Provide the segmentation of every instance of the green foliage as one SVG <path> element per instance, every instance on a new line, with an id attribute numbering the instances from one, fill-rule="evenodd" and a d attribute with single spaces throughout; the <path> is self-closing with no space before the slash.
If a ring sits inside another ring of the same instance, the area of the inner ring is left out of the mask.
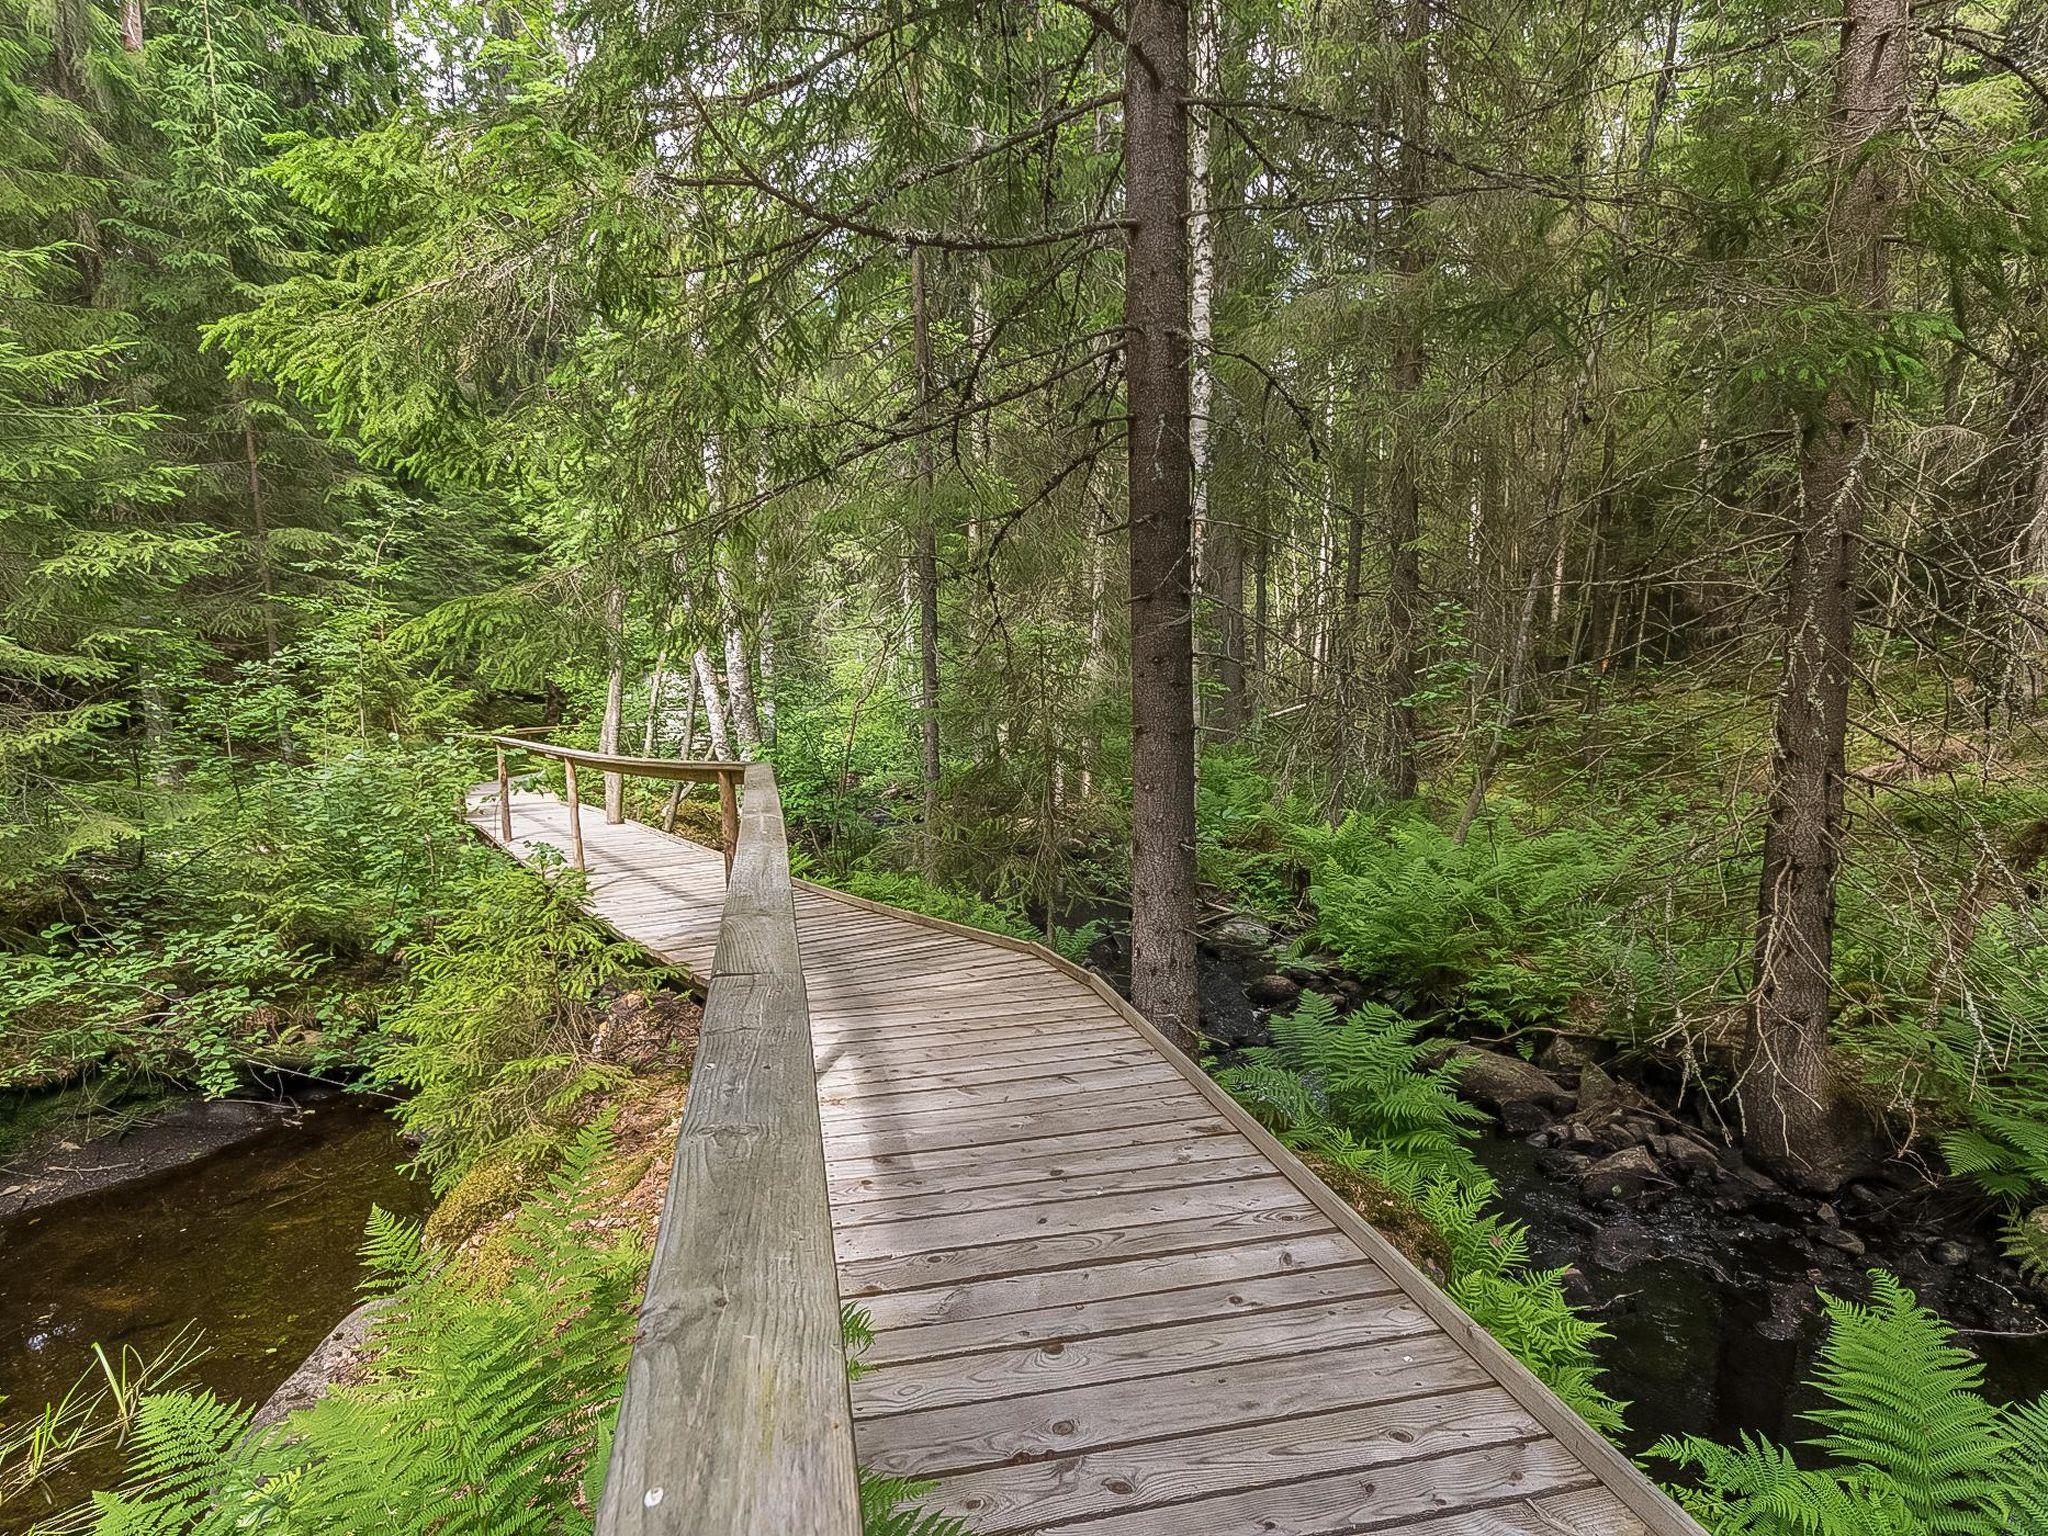
<path id="1" fill-rule="evenodd" d="M 43 925 L 32 941 L 0 952 L 0 1089 L 53 1084 L 97 1068 L 190 1081 L 213 1094 L 231 1093 L 249 1062 L 321 1067 L 357 1060 L 375 1019 L 375 977 L 407 943 L 467 896 L 482 852 L 447 812 L 459 785 L 471 776 L 459 757 L 443 748 L 341 749 L 303 764 L 226 765 L 223 784 L 189 783 L 188 812 L 159 833 L 151 859 L 91 869 L 87 916 Z"/>
<path id="2" fill-rule="evenodd" d="M 920 1509 L 917 1503 L 936 1486 L 929 1482 L 885 1476 L 863 1471 L 860 1478 L 860 1512 L 862 1536 L 973 1536 L 972 1528 L 959 1518 Z"/>
<path id="3" fill-rule="evenodd" d="M 1450 1010 L 1478 1024 L 1504 1028 L 1555 1021 L 1614 961 L 1600 894 L 1616 880 L 1625 851 L 1605 835 L 1576 830 L 1525 836 L 1502 818 L 1478 824 L 1462 846 L 1433 822 L 1410 814 L 1371 819 L 1354 815 L 1332 832 L 1298 828 L 1295 837 L 1310 868 L 1316 939 L 1367 980 L 1395 988 L 1415 1007 Z"/>
<path id="4" fill-rule="evenodd" d="M 842 884 L 851 894 L 909 911 L 1016 938 L 1035 941 L 1043 936 L 1018 907 L 989 900 L 979 895 L 937 887 L 916 875 L 863 869 L 850 875 Z"/>
<path id="5" fill-rule="evenodd" d="M 1813 1382 L 1825 1403 L 1805 1417 L 1820 1432 L 1807 1444 L 1831 1458 L 1824 1467 L 1801 1466 L 1787 1450 L 1749 1434 L 1731 1448 L 1693 1437 L 1663 1440 L 1649 1453 L 1692 1471 L 1698 1484 L 1674 1492 L 1712 1531 L 1760 1536 L 2002 1536 L 2046 1530 L 2039 1453 L 2048 1443 L 2048 1401 L 2002 1409 L 1982 1398 L 1982 1366 L 1895 1278 L 1877 1271 L 1869 1306 L 1825 1297 L 1830 1328 Z"/>
<path id="6" fill-rule="evenodd" d="M 1290 1144 L 1307 1148 L 1411 1197 L 1435 1181 L 1470 1186 L 1484 1178 L 1467 1145 L 1482 1114 L 1456 1097 L 1454 1065 L 1422 1066 L 1429 1047 L 1417 1023 L 1371 1003 L 1339 1019 L 1334 999 L 1306 991 L 1293 1013 L 1271 1019 L 1272 1044 L 1247 1050 L 1244 1064 L 1218 1072 L 1218 1080 Z"/>
<path id="7" fill-rule="evenodd" d="M 1220 1071 L 1217 1078 L 1288 1145 L 1340 1166 L 1409 1203 L 1447 1245 L 1447 1292 L 1582 1416 L 1605 1431 L 1620 1430 L 1622 1408 L 1600 1387 L 1593 1348 L 1605 1331 L 1573 1311 L 1561 1288 L 1562 1272 L 1529 1269 L 1525 1229 L 1487 1211 L 1496 1189 L 1468 1150 L 1479 1114 L 1454 1095 L 1455 1065 L 1422 1066 L 1428 1047 L 1415 1023 L 1374 1004 L 1340 1019 L 1332 1000 L 1307 992 L 1293 1014 L 1272 1020 L 1273 1045 L 1248 1050 L 1246 1064 Z"/>
<path id="8" fill-rule="evenodd" d="M 91 1529 L 98 1536 L 234 1536 L 253 1527 L 281 1533 L 347 1530 L 407 1533 L 589 1532 L 592 1517 L 575 1496 L 600 1476 L 634 1328 L 633 1310 L 649 1254 L 632 1236 L 604 1237 L 601 1222 L 612 1194 L 599 1173 L 611 1143 L 602 1121 L 574 1137 L 557 1172 L 515 1218 L 508 1243 L 514 1262 L 503 1281 L 423 1249 L 417 1228 L 378 1212 L 372 1220 L 364 1252 L 384 1300 L 371 1329 L 367 1374 L 269 1430 L 251 1434 L 248 1411 L 198 1390 L 147 1397 L 137 1416 L 129 1481 L 119 1493 L 99 1495 Z"/>
<path id="9" fill-rule="evenodd" d="M 581 915 L 559 887 L 510 864 L 492 863 L 479 874 L 465 905 L 446 919 L 412 958 L 410 993 L 389 1020 L 377 1065 L 384 1078 L 408 1091 L 396 1113 L 421 1142 L 420 1160 L 443 1192 L 485 1157 L 531 1166 L 543 1161 L 587 1115 L 590 1098 L 623 1079 L 624 1070 L 600 1060 L 593 1049 L 603 994 L 647 979 L 647 961 L 638 949 L 607 934 Z"/>

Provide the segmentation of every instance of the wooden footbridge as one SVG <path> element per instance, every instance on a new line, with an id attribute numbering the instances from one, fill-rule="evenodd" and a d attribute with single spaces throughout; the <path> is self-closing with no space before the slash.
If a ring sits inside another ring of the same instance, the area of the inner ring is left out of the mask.
<path id="1" fill-rule="evenodd" d="M 470 820 L 490 839 L 529 862 L 556 855 L 587 868 L 587 909 L 621 934 L 708 983 L 705 1020 L 598 1529 L 694 1536 L 856 1536 L 855 1468 L 931 1481 L 926 1507 L 960 1516 L 978 1536 L 1314 1536 L 1385 1531 L 1410 1536 L 1701 1536 L 1697 1527 L 1100 980 L 1042 949 L 791 881 L 771 769 L 609 759 L 502 737 L 499 781 L 471 795 Z M 507 750 L 583 766 L 717 782 L 737 837 L 732 862 L 697 844 L 509 783 Z M 841 1300 L 866 1310 L 876 1337 L 849 1389 L 837 1318 Z"/>

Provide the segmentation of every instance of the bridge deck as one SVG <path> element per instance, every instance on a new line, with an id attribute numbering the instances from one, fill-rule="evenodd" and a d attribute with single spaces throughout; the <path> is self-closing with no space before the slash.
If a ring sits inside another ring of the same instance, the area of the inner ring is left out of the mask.
<path id="1" fill-rule="evenodd" d="M 797 888 L 797 922 L 810 1004 L 840 1290 L 872 1315 L 877 1339 L 852 1392 L 861 1465 L 937 1483 L 928 1504 L 962 1515 L 980 1536 L 1046 1531 L 1069 1536 L 1279 1536 L 1372 1531 L 1424 1536 L 1616 1536 L 1698 1531 L 1614 1450 L 1560 1406 L 1380 1238 L 1107 993 L 1043 957 L 810 887 Z M 708 976 L 724 890 L 718 854 L 636 823 L 610 827 L 589 810 L 582 817 L 593 909 L 614 929 L 698 976 Z M 552 796 L 515 795 L 513 853 L 568 846 L 566 810 Z M 496 807 L 478 794 L 470 818 L 495 843 Z"/>

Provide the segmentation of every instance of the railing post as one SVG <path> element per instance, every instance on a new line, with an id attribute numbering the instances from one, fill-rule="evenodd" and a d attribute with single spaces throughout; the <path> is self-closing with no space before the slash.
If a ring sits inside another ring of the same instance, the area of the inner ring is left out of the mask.
<path id="1" fill-rule="evenodd" d="M 720 772 L 719 779 L 721 836 L 724 844 L 724 854 L 727 877 L 731 878 L 738 836 L 739 820 L 734 775 L 729 772 Z"/>
<path id="2" fill-rule="evenodd" d="M 576 764 L 573 760 L 565 759 L 566 797 L 574 866 L 578 871 L 586 871 L 585 853 L 580 821 L 580 802 L 577 780 Z"/>
<path id="3" fill-rule="evenodd" d="M 496 771 L 501 841 L 508 849 L 512 841 L 512 816 L 509 795 L 509 776 L 506 752 L 501 746 L 496 752 Z"/>

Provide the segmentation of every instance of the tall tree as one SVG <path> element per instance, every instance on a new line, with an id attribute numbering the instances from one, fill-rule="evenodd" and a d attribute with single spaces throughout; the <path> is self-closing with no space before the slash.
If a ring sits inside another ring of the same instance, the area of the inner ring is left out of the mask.
<path id="1" fill-rule="evenodd" d="M 1843 365 L 1799 438 L 1798 493 L 1784 578 L 1785 627 L 1744 1060 L 1737 1092 L 1746 1146 L 1765 1165 L 1814 1188 L 1831 1189 L 1851 1169 L 1857 1136 L 1830 1048 L 1836 894 L 1845 825 L 1846 734 L 1853 665 L 1857 556 L 1870 492 L 1874 374 Z M 1826 291 L 1873 331 L 1881 330 L 1890 293 L 1888 241 L 1895 226 L 1897 194 L 1884 140 L 1906 124 L 1912 35 L 1908 0 L 1847 0 L 1841 15 L 1828 204 L 1818 267 Z"/>
<path id="2" fill-rule="evenodd" d="M 1195 737 L 1191 603 L 1192 458 L 1190 448 L 1187 80 L 1189 68 L 1189 14 L 1183 0 L 1132 0 L 1128 14 L 1125 83 L 1125 214 L 1129 225 L 1125 279 L 1125 367 L 1127 399 L 1132 757 L 1132 988 L 1136 1006 L 1183 1049 L 1192 1050 L 1198 1038 L 1195 950 Z"/>

